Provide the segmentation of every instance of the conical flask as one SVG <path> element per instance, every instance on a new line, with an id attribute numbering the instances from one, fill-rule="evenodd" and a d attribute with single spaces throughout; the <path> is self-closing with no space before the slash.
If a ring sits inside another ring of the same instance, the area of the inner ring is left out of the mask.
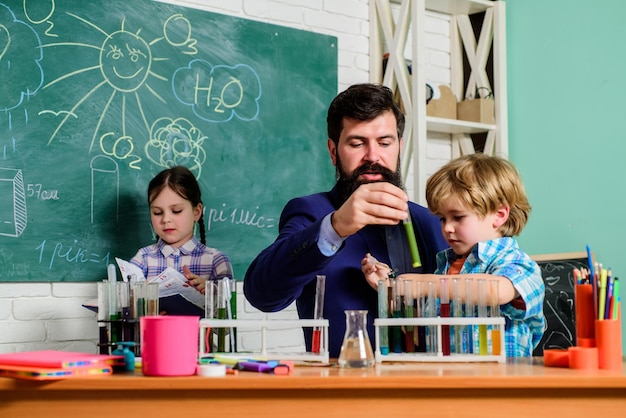
<path id="1" fill-rule="evenodd" d="M 346 331 L 342 345 L 338 362 L 339 366 L 343 368 L 366 368 L 374 366 L 375 360 L 366 325 L 367 310 L 345 310 L 346 320 Z"/>

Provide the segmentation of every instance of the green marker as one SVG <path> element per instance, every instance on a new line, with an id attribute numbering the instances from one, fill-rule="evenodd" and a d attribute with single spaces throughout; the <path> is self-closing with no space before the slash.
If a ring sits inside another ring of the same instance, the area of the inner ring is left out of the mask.
<path id="1" fill-rule="evenodd" d="M 407 218 L 403 222 L 407 237 L 410 251 L 412 259 L 412 264 L 414 268 L 422 266 L 420 257 L 418 251 L 417 246 L 414 229 L 412 223 L 410 213 L 409 213 Z"/>

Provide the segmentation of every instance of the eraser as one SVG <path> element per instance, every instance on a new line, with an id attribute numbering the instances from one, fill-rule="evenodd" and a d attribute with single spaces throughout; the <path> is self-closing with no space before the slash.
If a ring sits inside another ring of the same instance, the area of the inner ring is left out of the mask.
<path id="1" fill-rule="evenodd" d="M 226 375 L 226 366 L 222 364 L 210 363 L 212 364 L 198 364 L 196 373 L 198 376 L 209 377 L 218 377 Z"/>

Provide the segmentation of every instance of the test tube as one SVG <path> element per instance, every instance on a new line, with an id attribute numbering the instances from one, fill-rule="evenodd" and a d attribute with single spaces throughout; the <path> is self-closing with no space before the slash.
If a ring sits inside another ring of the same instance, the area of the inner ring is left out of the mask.
<path id="1" fill-rule="evenodd" d="M 217 281 L 217 319 L 227 319 L 227 300 L 230 296 L 228 291 L 227 282 L 222 279 Z M 226 328 L 220 326 L 217 330 L 217 337 L 218 341 L 217 346 L 217 352 L 225 352 L 226 350 L 225 346 L 226 340 Z"/>
<path id="2" fill-rule="evenodd" d="M 489 280 L 490 296 L 490 307 L 489 316 L 495 318 L 500 317 L 499 292 L 499 284 L 498 280 Z M 500 355 L 501 351 L 501 330 L 500 325 L 495 324 L 491 326 L 492 355 Z"/>
<path id="3" fill-rule="evenodd" d="M 319 320 L 323 319 L 323 315 L 325 292 L 325 283 L 326 275 L 316 275 L 316 289 L 314 311 L 314 319 Z M 320 353 L 321 347 L 321 342 L 322 326 L 316 326 L 313 328 L 312 339 L 312 353 Z"/>
<path id="4" fill-rule="evenodd" d="M 465 289 L 464 307 L 465 317 L 469 318 L 473 318 L 476 316 L 475 311 L 475 296 L 474 279 L 464 279 L 464 291 Z M 475 342 L 475 326 L 469 323 L 465 328 L 464 338 L 465 337 L 464 345 L 466 348 L 465 352 L 472 354 L 476 352 L 474 344 Z"/>
<path id="5" fill-rule="evenodd" d="M 109 283 L 106 281 L 102 281 L 97 283 L 98 299 L 98 311 L 97 315 L 99 332 L 99 354 L 109 354 L 109 334 L 107 325 L 109 304 L 108 300 L 109 292 Z"/>
<path id="6" fill-rule="evenodd" d="M 159 283 L 157 282 L 146 283 L 145 292 L 145 296 L 147 303 L 147 308 L 145 314 L 150 316 L 159 315 Z"/>
<path id="7" fill-rule="evenodd" d="M 391 282 L 392 284 L 392 306 L 393 318 L 402 318 L 402 296 L 400 290 L 400 280 L 397 278 L 393 278 Z M 401 326 L 396 326 L 392 327 L 393 345 L 393 353 L 402 353 L 402 333 Z"/>
<path id="8" fill-rule="evenodd" d="M 456 318 L 463 317 L 463 300 L 461 282 L 458 278 L 452 278 L 452 284 L 451 315 Z M 464 325 L 457 325 L 453 327 L 453 349 L 455 353 L 464 353 L 463 338 Z"/>
<path id="9" fill-rule="evenodd" d="M 216 295 L 217 289 L 215 281 L 211 279 L 207 279 L 205 287 L 205 319 L 215 319 L 216 315 Z M 207 353 L 211 353 L 213 350 L 213 336 L 214 330 L 210 327 L 208 327 L 205 334 L 205 345 Z"/>
<path id="10" fill-rule="evenodd" d="M 417 246 L 415 234 L 411 218 L 410 212 L 408 212 L 408 216 L 403 222 L 407 238 L 412 259 L 412 266 L 415 268 L 422 266 Z"/>
<path id="11" fill-rule="evenodd" d="M 388 318 L 388 312 L 389 308 L 388 303 L 388 289 L 387 284 L 385 280 L 378 280 L 378 317 L 382 319 Z M 388 326 L 381 326 L 379 330 L 380 338 L 380 350 L 381 354 L 385 355 L 389 354 Z"/>
<path id="12" fill-rule="evenodd" d="M 121 332 L 118 322 L 118 307 L 117 286 L 116 281 L 108 281 L 108 302 L 109 307 L 108 310 L 110 330 L 109 334 L 111 343 L 121 341 L 120 331 Z"/>
<path id="13" fill-rule="evenodd" d="M 413 289 L 414 281 L 409 279 L 403 279 L 404 291 L 404 318 L 414 318 L 414 311 L 413 307 L 414 301 L 414 291 Z M 414 326 L 410 325 L 405 325 L 405 351 L 411 353 L 415 351 L 414 334 Z"/>
<path id="14" fill-rule="evenodd" d="M 131 323 L 130 292 L 130 283 L 123 281 L 117 282 L 116 281 L 117 287 L 118 305 L 121 313 L 120 317 L 122 328 L 122 341 L 129 342 L 133 342 L 133 335 Z"/>
<path id="15" fill-rule="evenodd" d="M 225 291 L 227 319 L 231 320 L 236 318 L 236 311 L 235 313 L 236 306 L 233 302 L 233 294 L 236 298 L 236 293 L 234 290 L 235 281 L 228 277 L 225 277 L 221 280 L 224 281 Z M 229 330 L 229 352 L 236 352 L 236 328 L 232 327 Z"/>
<path id="16" fill-rule="evenodd" d="M 424 311 L 425 317 L 432 318 L 437 318 L 437 282 L 432 280 L 427 282 L 427 294 Z M 438 348 L 437 343 L 437 325 L 429 325 L 426 329 L 426 351 L 432 353 L 437 353 Z"/>
<path id="17" fill-rule="evenodd" d="M 440 317 L 445 318 L 450 316 L 449 284 L 448 283 L 449 279 L 444 277 L 439 280 L 440 292 Z M 450 355 L 450 325 L 442 325 L 441 329 L 442 335 L 442 351 L 443 355 Z"/>
<path id="18" fill-rule="evenodd" d="M 488 317 L 488 295 L 489 289 L 487 285 L 487 281 L 484 279 L 477 279 L 477 298 L 478 316 L 482 318 Z M 488 355 L 488 345 L 487 324 L 478 324 L 479 334 L 479 355 Z"/>
<path id="19" fill-rule="evenodd" d="M 427 288 L 427 283 L 422 281 L 417 281 L 416 286 L 416 306 L 416 316 L 421 318 L 425 317 L 426 300 Z M 426 341 L 426 326 L 420 324 L 417 328 L 416 347 L 416 351 L 421 352 L 427 352 Z"/>

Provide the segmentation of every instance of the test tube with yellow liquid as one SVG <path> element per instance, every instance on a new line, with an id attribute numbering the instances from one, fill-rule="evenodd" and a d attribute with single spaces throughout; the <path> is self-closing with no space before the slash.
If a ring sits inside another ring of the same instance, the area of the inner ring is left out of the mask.
<path id="1" fill-rule="evenodd" d="M 488 307 L 489 303 L 488 293 L 489 289 L 487 281 L 484 279 L 478 279 L 477 283 L 478 317 L 484 318 L 488 317 Z M 479 341 L 479 355 L 488 355 L 489 353 L 488 329 L 486 324 L 479 324 L 478 327 L 479 333 L 478 337 Z"/>
<path id="2" fill-rule="evenodd" d="M 499 282 L 496 280 L 489 280 L 489 289 L 490 305 L 489 316 L 495 318 L 500 317 L 499 292 Z M 492 355 L 500 355 L 501 351 L 501 329 L 499 325 L 491 325 L 491 333 L 492 351 Z"/>

